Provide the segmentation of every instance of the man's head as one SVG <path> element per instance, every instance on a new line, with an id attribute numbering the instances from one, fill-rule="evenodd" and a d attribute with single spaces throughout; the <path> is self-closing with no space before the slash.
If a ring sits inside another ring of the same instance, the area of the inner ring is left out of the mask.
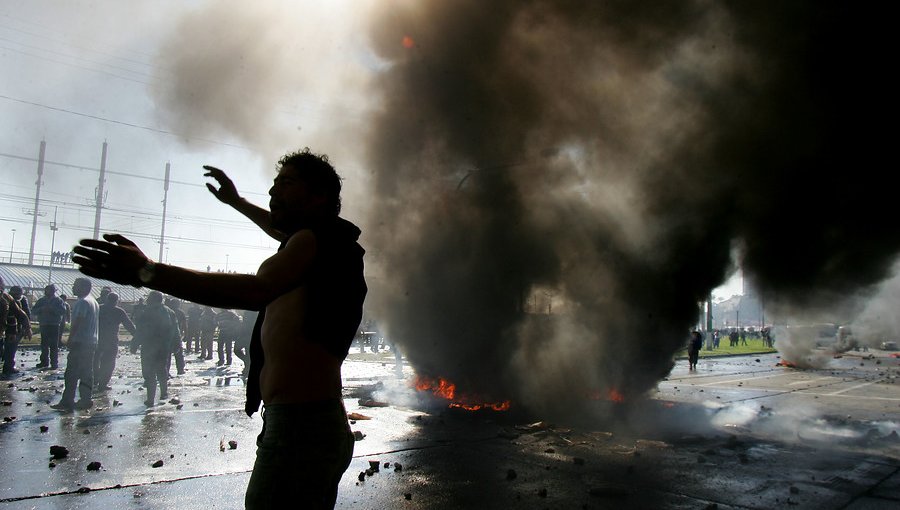
<path id="1" fill-rule="evenodd" d="M 0 291 L 3 291 L 5 288 L 5 283 L 2 277 L 0 277 Z"/>
<path id="2" fill-rule="evenodd" d="M 99 297 L 98 301 L 102 304 L 105 300 L 107 297 L 112 291 L 111 287 L 107 286 L 105 286 L 101 288 Z"/>
<path id="3" fill-rule="evenodd" d="M 158 291 L 153 291 L 149 292 L 146 299 L 146 305 L 157 305 L 162 304 L 163 300 L 163 295 Z"/>
<path id="4" fill-rule="evenodd" d="M 23 290 L 21 286 L 16 285 L 11 287 L 9 292 L 12 297 L 17 300 L 21 298 L 23 294 Z"/>
<path id="5" fill-rule="evenodd" d="M 278 174 L 270 191 L 270 215 L 273 227 L 287 233 L 292 233 L 308 224 L 318 221 L 337 217 L 341 208 L 340 192 L 341 188 L 341 180 L 325 155 L 314 154 L 307 147 L 304 150 L 287 154 L 278 161 Z"/>
<path id="6" fill-rule="evenodd" d="M 115 292 L 110 292 L 106 297 L 104 303 L 110 306 L 116 306 L 118 302 L 119 297 L 118 294 L 114 293 Z"/>
<path id="7" fill-rule="evenodd" d="M 72 288 L 73 294 L 80 298 L 87 296 L 90 292 L 92 287 L 92 283 L 89 279 L 80 277 L 75 279 L 74 283 Z"/>
<path id="8" fill-rule="evenodd" d="M 57 288 L 55 284 L 50 284 L 46 286 L 45 285 L 44 292 L 46 297 L 54 297 L 57 291 Z"/>

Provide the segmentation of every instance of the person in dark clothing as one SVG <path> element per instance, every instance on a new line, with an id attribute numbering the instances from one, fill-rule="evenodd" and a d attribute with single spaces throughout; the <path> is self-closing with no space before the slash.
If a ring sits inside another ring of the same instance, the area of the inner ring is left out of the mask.
<path id="1" fill-rule="evenodd" d="M 218 344 L 218 366 L 228 365 L 232 365 L 232 354 L 233 344 L 237 339 L 241 330 L 241 318 L 233 311 L 228 309 L 224 309 L 216 315 L 216 323 L 219 331 Z"/>
<path id="2" fill-rule="evenodd" d="M 12 317 L 15 323 L 14 327 L 9 327 L 10 323 L 7 323 L 6 337 L 2 344 L 0 350 L 3 363 L 2 373 L 5 375 L 13 375 L 19 372 L 15 367 L 15 357 L 18 346 L 22 338 L 31 338 L 30 310 L 27 298 L 23 294 L 23 289 L 19 286 L 11 286 L 9 294 L 12 299 L 21 310 L 23 314 L 7 314 L 7 321 Z M 2 279 L 0 279 L 0 284 L 2 284 Z"/>
<path id="3" fill-rule="evenodd" d="M 217 314 L 211 307 L 203 307 L 200 318 L 200 333 L 201 349 L 199 359 L 208 360 L 212 360 L 213 343 L 217 327 L 216 320 Z"/>
<path id="4" fill-rule="evenodd" d="M 40 369 L 49 367 L 54 369 L 58 368 L 58 339 L 60 335 L 60 325 L 65 317 L 66 311 L 65 305 L 62 299 L 56 295 L 57 289 L 55 285 L 51 284 L 45 287 L 44 296 L 38 299 L 32 308 L 33 313 L 39 324 L 41 336 L 41 347 L 40 362 L 35 366 Z"/>
<path id="5" fill-rule="evenodd" d="M 136 353 L 140 348 L 142 374 L 147 394 L 144 404 L 148 407 L 155 405 L 156 389 L 158 384 L 160 390 L 159 394 L 161 401 L 168 398 L 168 382 L 167 361 L 170 357 L 175 342 L 180 342 L 180 334 L 175 313 L 163 304 L 163 298 L 161 292 L 152 291 L 147 295 L 145 308 L 136 320 L 136 333 L 132 341 L 131 352 Z"/>
<path id="6" fill-rule="evenodd" d="M 689 363 L 689 370 L 693 370 L 696 369 L 700 351 L 703 344 L 703 339 L 701 333 L 695 330 L 691 332 L 691 338 L 688 351 Z"/>
<path id="7" fill-rule="evenodd" d="M 68 296 L 63 293 L 60 297 L 63 303 L 65 311 L 64 315 L 59 326 L 58 345 L 59 350 L 64 346 L 62 341 L 65 330 L 66 324 L 71 324 L 71 307 L 68 302 Z"/>
<path id="8" fill-rule="evenodd" d="M 105 297 L 104 301 L 99 308 L 98 348 L 95 353 L 94 362 L 95 385 L 98 391 L 107 391 L 112 389 L 109 385 L 115 367 L 118 350 L 120 324 L 134 336 L 136 332 L 136 327 L 130 319 L 124 309 L 118 306 L 118 295 L 110 291 Z"/>
<path id="9" fill-rule="evenodd" d="M 192 304 L 187 310 L 187 326 L 185 334 L 185 343 L 186 341 L 185 351 L 189 354 L 192 352 L 196 354 L 200 354 L 200 329 L 201 309 L 197 304 Z M 193 352 L 192 349 L 192 343 L 193 345 Z"/>
<path id="10" fill-rule="evenodd" d="M 237 209 L 282 244 L 278 252 L 262 263 L 256 274 L 207 273 L 153 262 L 133 242 L 118 234 L 106 234 L 103 240 L 84 239 L 75 249 L 75 262 L 85 274 L 125 284 L 148 286 L 191 301 L 220 308 L 260 310 L 250 345 L 251 362 L 245 410 L 251 416 L 264 401 L 263 430 L 257 441 L 257 455 L 245 498 L 245 508 L 334 508 L 339 482 L 352 457 L 354 440 L 343 405 L 340 368 L 359 325 L 367 289 L 363 273 L 363 249 L 358 243 L 360 229 L 340 217 L 340 178 L 326 158 L 305 150 L 283 156 L 270 191 L 270 211 L 244 201 L 225 172 L 209 165 L 205 167 L 220 186 L 206 185 L 219 200 Z"/>
<path id="11" fill-rule="evenodd" d="M 184 348 L 180 336 L 178 341 L 173 345 L 172 354 L 167 360 L 166 369 L 168 377 L 172 377 L 170 371 L 172 357 L 176 358 L 175 359 L 177 374 L 182 376 L 185 372 Z M 187 326 L 187 319 L 185 314 L 181 309 L 181 301 L 175 298 L 169 298 L 165 300 L 165 305 L 171 309 L 175 313 L 180 333 L 185 333 Z"/>
<path id="12" fill-rule="evenodd" d="M 20 303 L 21 295 L 21 287 L 18 288 L 19 299 L 10 293 L 5 293 L 5 283 L 0 276 L 0 327 L 4 327 L 0 334 L 0 355 L 3 361 L 3 374 L 12 375 L 18 372 L 15 366 L 15 356 L 20 338 L 24 336 L 31 338 L 30 319 Z M 27 301 L 24 302 L 27 310 Z"/>
<path id="13" fill-rule="evenodd" d="M 259 311 L 244 310 L 241 316 L 241 329 L 234 345 L 234 353 L 244 364 L 242 372 L 242 376 L 246 377 L 249 373 L 250 360 L 249 349 L 252 337 L 254 325 L 258 317 Z"/>

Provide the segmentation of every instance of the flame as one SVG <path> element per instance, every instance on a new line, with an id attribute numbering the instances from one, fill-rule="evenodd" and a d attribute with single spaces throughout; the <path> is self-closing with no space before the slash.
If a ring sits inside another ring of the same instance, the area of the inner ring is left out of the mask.
<path id="1" fill-rule="evenodd" d="M 619 390 L 615 388 L 611 388 L 604 395 L 602 391 L 595 389 L 588 392 L 587 398 L 591 400 L 604 400 L 611 401 L 617 403 L 621 403 L 625 402 L 625 396 Z"/>
<path id="2" fill-rule="evenodd" d="M 778 362 L 775 366 L 787 367 L 792 368 L 797 368 L 797 365 L 787 360 L 782 359 L 782 360 Z"/>
<path id="3" fill-rule="evenodd" d="M 402 43 L 403 47 L 407 49 L 411 49 L 415 44 L 414 40 L 409 36 L 404 36 L 402 39 Z"/>
<path id="4" fill-rule="evenodd" d="M 421 376 L 417 376 L 414 382 L 415 388 L 419 391 L 429 391 L 437 397 L 450 401 L 449 407 L 454 408 L 461 408 L 470 411 L 477 411 L 483 409 L 490 409 L 496 411 L 506 411 L 510 409 L 511 405 L 509 400 L 498 402 L 480 402 L 477 397 L 465 395 L 457 395 L 457 390 L 455 384 L 441 377 L 434 379 Z"/>

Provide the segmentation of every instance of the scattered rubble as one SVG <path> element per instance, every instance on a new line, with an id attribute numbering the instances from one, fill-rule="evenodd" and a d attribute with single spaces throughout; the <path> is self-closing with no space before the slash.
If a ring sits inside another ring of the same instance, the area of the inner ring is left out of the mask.
<path id="1" fill-rule="evenodd" d="M 237 449 L 238 444 L 237 441 L 233 440 L 229 440 L 228 443 L 229 449 L 233 450 Z"/>
<path id="2" fill-rule="evenodd" d="M 360 441 L 364 439 L 367 436 L 360 431 L 353 431 L 353 434 L 356 441 Z"/>
<path id="3" fill-rule="evenodd" d="M 57 445 L 50 446 L 50 452 L 51 456 L 55 459 L 62 459 L 67 457 L 70 451 L 66 447 Z"/>
<path id="4" fill-rule="evenodd" d="M 388 403 L 377 401 L 373 399 L 359 399 L 358 405 L 362 407 L 388 407 L 389 405 Z"/>
<path id="5" fill-rule="evenodd" d="M 156 468 L 162 467 L 164 464 L 163 460 L 158 460 L 151 465 L 151 467 Z"/>
<path id="6" fill-rule="evenodd" d="M 49 429 L 49 427 L 45 425 L 41 425 L 40 428 L 40 433 L 47 433 Z"/>
<path id="7" fill-rule="evenodd" d="M 361 482 L 365 480 L 366 474 L 366 472 L 365 471 L 361 471 L 358 476 L 358 480 Z"/>
<path id="8" fill-rule="evenodd" d="M 95 462 L 90 462 L 87 466 L 87 470 L 90 471 L 98 471 L 101 469 L 102 465 L 99 461 L 93 461 Z"/>
<path id="9" fill-rule="evenodd" d="M 380 470 L 380 466 L 381 462 L 378 460 L 371 460 L 367 462 L 369 462 L 370 468 L 368 468 L 374 472 L 379 472 Z"/>
<path id="10" fill-rule="evenodd" d="M 372 418 L 371 417 L 355 412 L 354 412 L 347 414 L 348 420 L 352 420 L 356 421 L 361 420 L 369 420 Z"/>

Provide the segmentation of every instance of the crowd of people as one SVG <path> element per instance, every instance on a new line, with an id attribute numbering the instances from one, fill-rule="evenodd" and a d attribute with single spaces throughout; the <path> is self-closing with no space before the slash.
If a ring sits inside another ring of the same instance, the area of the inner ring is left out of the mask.
<path id="1" fill-rule="evenodd" d="M 61 401 L 52 407 L 62 410 L 89 409 L 94 393 L 112 390 L 110 384 L 119 354 L 121 328 L 131 334 L 130 353 L 140 353 L 142 375 L 147 390 L 145 406 L 155 405 L 158 387 L 160 401 L 168 398 L 167 386 L 173 358 L 178 376 L 185 373 L 185 355 L 196 354 L 200 360 L 213 360 L 213 345 L 217 344 L 218 366 L 231 365 L 235 356 L 243 361 L 245 376 L 248 368 L 250 339 L 257 312 L 245 311 L 240 315 L 229 309 L 219 310 L 190 303 L 182 310 L 182 301 L 153 291 L 137 302 L 129 313 L 120 305 L 119 296 L 109 287 L 102 288 L 97 299 L 93 299 L 91 280 L 84 278 L 77 278 L 72 290 L 77 300 L 70 306 L 66 295 L 58 295 L 58 287 L 52 284 L 45 287 L 44 294 L 31 305 L 21 286 L 12 286 L 6 293 L 4 281 L 0 277 L 0 324 L 4 325 L 0 341 L 0 357 L 3 363 L 3 374 L 10 376 L 20 372 L 16 367 L 15 356 L 21 339 L 31 338 L 31 321 L 39 323 L 41 357 L 35 368 L 51 370 L 60 368 L 59 354 L 64 345 L 68 352 L 65 367 L 65 388 Z M 68 337 L 64 339 L 67 324 L 69 331 Z"/>

